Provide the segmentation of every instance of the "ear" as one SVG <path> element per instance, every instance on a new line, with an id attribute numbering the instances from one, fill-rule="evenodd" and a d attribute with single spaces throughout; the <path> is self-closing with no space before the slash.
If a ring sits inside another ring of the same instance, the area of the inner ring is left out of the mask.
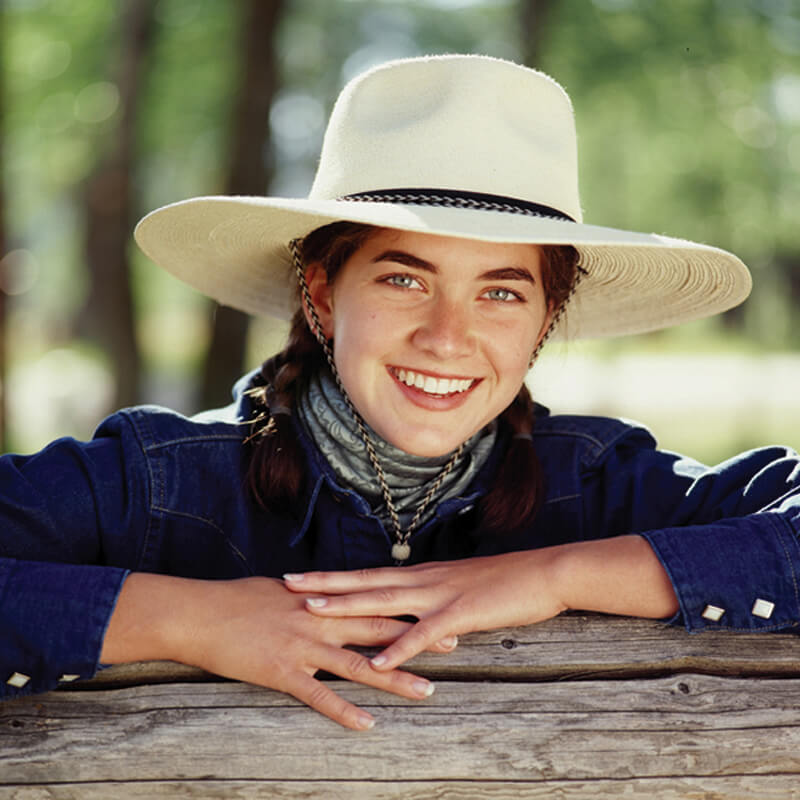
<path id="1" fill-rule="evenodd" d="M 311 300 L 322 328 L 322 333 L 328 340 L 333 334 L 333 286 L 328 283 L 326 272 L 319 262 L 309 264 L 306 268 L 305 276 Z M 301 298 L 306 319 L 313 332 L 315 325 L 311 313 L 306 304 L 305 299 Z"/>

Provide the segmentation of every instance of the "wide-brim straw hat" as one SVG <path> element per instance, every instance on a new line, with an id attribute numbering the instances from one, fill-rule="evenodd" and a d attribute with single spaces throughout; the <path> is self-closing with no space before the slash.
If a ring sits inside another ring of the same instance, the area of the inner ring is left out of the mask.
<path id="1" fill-rule="evenodd" d="M 289 241 L 333 221 L 346 220 L 405 230 L 498 242 L 574 245 L 585 273 L 556 337 L 568 332 L 570 338 L 599 337 L 650 331 L 727 310 L 744 300 L 752 287 L 748 268 L 734 255 L 713 247 L 656 234 L 637 233 L 583 223 L 579 197 L 576 136 L 571 102 L 562 88 L 547 75 L 508 61 L 476 55 L 445 55 L 388 62 L 359 75 L 345 86 L 332 111 L 315 180 L 307 198 L 228 196 L 199 197 L 171 204 L 149 214 L 136 227 L 135 238 L 147 256 L 187 283 L 221 303 L 252 313 L 288 318 L 293 309 Z"/>

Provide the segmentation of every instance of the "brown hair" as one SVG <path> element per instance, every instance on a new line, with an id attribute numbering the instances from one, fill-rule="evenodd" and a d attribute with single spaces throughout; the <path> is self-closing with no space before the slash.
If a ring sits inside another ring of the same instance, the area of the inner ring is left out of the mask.
<path id="1" fill-rule="evenodd" d="M 259 412 L 252 423 L 248 444 L 250 449 L 247 479 L 251 491 L 259 505 L 276 511 L 293 512 L 304 490 L 305 458 L 288 413 L 294 406 L 296 396 L 313 374 L 326 363 L 322 348 L 309 328 L 302 310 L 298 309 L 292 320 L 286 348 L 263 364 L 255 386 L 249 391 Z M 520 527 L 534 516 L 541 495 L 542 477 L 531 436 L 534 419 L 533 400 L 524 384 L 515 398 L 498 418 L 511 434 L 510 443 L 489 488 L 479 505 L 480 527 L 493 531 L 509 531 Z M 320 263 L 330 284 L 346 262 L 379 228 L 352 222 L 338 222 L 316 229 L 302 240 L 299 249 L 303 264 Z M 554 321 L 558 319 L 577 282 L 579 274 L 578 253 L 572 246 L 541 246 L 543 287 L 549 306 L 555 310 Z"/>

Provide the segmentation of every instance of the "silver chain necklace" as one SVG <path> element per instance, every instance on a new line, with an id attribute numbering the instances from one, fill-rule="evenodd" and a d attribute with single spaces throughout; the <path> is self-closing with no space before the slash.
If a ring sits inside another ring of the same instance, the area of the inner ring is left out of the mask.
<path id="1" fill-rule="evenodd" d="M 365 423 L 353 404 L 343 386 L 333 358 L 332 350 L 322 331 L 322 326 L 311 298 L 305 276 L 297 240 L 291 240 L 289 246 L 300 286 L 303 299 L 313 321 L 312 331 L 323 349 L 327 361 L 337 385 L 355 422 L 366 449 L 369 460 L 377 476 L 382 495 L 392 523 L 394 542 L 391 549 L 391 556 L 399 566 L 410 557 L 411 549 L 409 542 L 410 537 L 418 525 L 420 520 L 445 478 L 453 470 L 463 451 L 463 443 L 457 448 L 431 485 L 428 491 L 420 503 L 408 527 L 403 531 L 384 473 Z"/>

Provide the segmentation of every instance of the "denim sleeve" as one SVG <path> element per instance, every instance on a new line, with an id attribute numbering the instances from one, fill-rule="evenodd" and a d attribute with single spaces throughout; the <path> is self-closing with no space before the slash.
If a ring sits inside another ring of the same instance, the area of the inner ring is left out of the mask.
<path id="1" fill-rule="evenodd" d="M 791 450 L 775 447 L 751 451 L 712 468 L 689 459 L 656 450 L 648 436 L 633 432 L 615 444 L 589 473 L 585 525 L 604 536 L 638 532 L 650 543 L 670 577 L 681 608 L 673 622 L 683 624 L 688 631 L 719 629 L 754 632 L 792 629 L 800 625 L 800 458 Z"/>
<path id="2" fill-rule="evenodd" d="M 136 532 L 145 529 L 142 510 L 146 509 L 147 482 L 140 447 L 120 436 L 107 436 L 85 444 L 67 439 L 57 441 L 39 453 L 29 456 L 0 456 L 0 698 L 49 690 L 62 681 L 91 676 L 96 672 L 105 631 L 127 572 L 136 565 L 140 543 Z"/>

